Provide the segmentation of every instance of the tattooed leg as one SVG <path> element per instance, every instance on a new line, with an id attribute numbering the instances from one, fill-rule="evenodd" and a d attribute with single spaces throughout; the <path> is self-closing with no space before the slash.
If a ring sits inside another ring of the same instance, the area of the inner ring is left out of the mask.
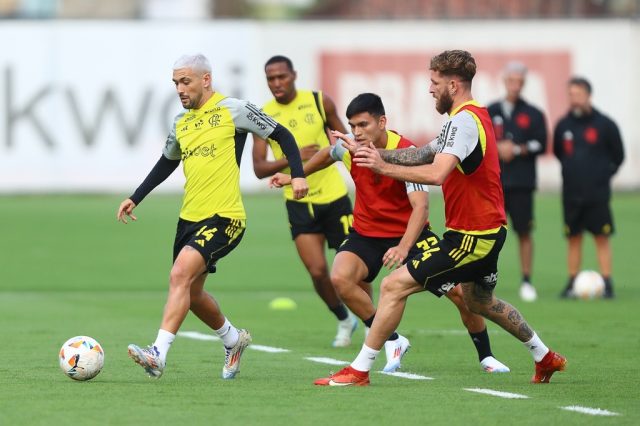
<path id="1" fill-rule="evenodd" d="M 492 321 L 500 326 L 519 340 L 523 342 L 527 342 L 532 338 L 534 333 L 517 309 L 508 303 L 496 298 L 491 290 L 486 289 L 472 282 L 461 284 L 465 301 L 470 310 Z"/>

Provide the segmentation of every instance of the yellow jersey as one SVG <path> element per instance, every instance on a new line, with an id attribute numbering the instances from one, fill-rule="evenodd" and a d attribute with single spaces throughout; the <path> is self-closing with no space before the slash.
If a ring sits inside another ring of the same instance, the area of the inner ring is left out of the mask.
<path id="1" fill-rule="evenodd" d="M 239 180 L 240 172 L 240 161 L 246 139 L 247 133 L 251 132 L 266 140 L 278 124 L 248 101 L 226 97 L 216 92 L 201 108 L 186 110 L 175 118 L 171 131 L 162 153 L 167 159 L 182 160 L 185 179 L 183 204 L 180 213 L 181 218 L 190 221 L 197 222 L 218 214 L 223 217 L 244 220 L 246 216 L 241 197 Z"/>
<path id="2" fill-rule="evenodd" d="M 313 92 L 306 90 L 297 90 L 296 97 L 288 104 L 280 104 L 274 98 L 263 106 L 263 110 L 293 134 L 299 148 L 315 144 L 319 145 L 320 149 L 330 146 L 330 142 L 325 130 L 326 117 L 323 106 L 322 97 L 322 92 L 318 92 L 318 103 L 314 98 Z M 333 202 L 347 194 L 347 187 L 336 165 L 334 164 L 306 177 L 309 188 L 308 196 L 300 200 L 294 200 L 291 186 L 285 186 L 283 192 L 286 199 L 306 203 L 325 204 Z M 284 155 L 279 145 L 273 140 L 266 139 L 276 159 L 282 159 Z M 288 167 L 282 172 L 290 173 Z"/>

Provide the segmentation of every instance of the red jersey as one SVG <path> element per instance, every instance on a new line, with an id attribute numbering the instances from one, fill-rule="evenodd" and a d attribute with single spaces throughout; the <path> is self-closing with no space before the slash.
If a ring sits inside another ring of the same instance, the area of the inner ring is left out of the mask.
<path id="1" fill-rule="evenodd" d="M 446 178 L 442 186 L 445 204 L 446 228 L 470 233 L 495 229 L 506 224 L 506 217 L 504 207 L 504 199 L 501 181 L 496 141 L 490 116 L 486 108 L 482 107 L 473 100 L 462 105 L 451 113 L 450 119 L 443 127 L 443 132 L 440 136 L 439 145 L 444 146 L 442 152 L 454 151 L 451 147 L 457 144 L 473 143 L 473 141 L 460 140 L 465 133 L 456 129 L 456 121 L 463 123 L 463 120 L 456 120 L 455 116 L 463 111 L 469 113 L 475 122 L 478 132 L 477 144 Z"/>
<path id="2" fill-rule="evenodd" d="M 424 186 L 405 182 L 377 174 L 367 168 L 355 166 L 351 167 L 353 161 L 350 154 L 347 150 L 342 159 L 349 170 L 356 187 L 353 228 L 360 234 L 368 237 L 391 238 L 402 237 L 405 233 L 410 216 L 413 210 L 408 197 L 408 191 L 415 190 L 427 190 Z M 387 130 L 388 141 L 385 149 L 390 150 L 401 148 L 406 148 L 414 146 L 412 142 L 394 132 Z M 412 186 L 409 190 L 408 185 Z"/>

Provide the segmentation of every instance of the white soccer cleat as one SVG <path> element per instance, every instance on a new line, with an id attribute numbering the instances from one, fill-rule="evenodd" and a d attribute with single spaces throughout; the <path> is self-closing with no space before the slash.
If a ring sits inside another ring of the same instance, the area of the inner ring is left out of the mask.
<path id="1" fill-rule="evenodd" d="M 523 282 L 520 288 L 519 293 L 521 299 L 526 302 L 533 302 L 537 300 L 537 292 L 534 286 L 527 282 Z"/>
<path id="2" fill-rule="evenodd" d="M 409 340 L 400 334 L 398 339 L 393 341 L 389 341 L 389 340 L 385 342 L 385 350 L 387 362 L 382 371 L 386 373 L 391 373 L 397 371 L 401 366 L 401 361 L 404 356 L 411 346 Z"/>
<path id="3" fill-rule="evenodd" d="M 139 365 L 144 368 L 148 375 L 153 378 L 159 378 L 163 373 L 166 364 L 163 362 L 157 349 L 155 346 L 149 346 L 145 348 L 141 348 L 133 343 L 128 346 L 128 355 Z"/>
<path id="4" fill-rule="evenodd" d="M 346 347 L 350 345 L 352 341 L 352 336 L 356 329 L 358 325 L 358 319 L 353 314 L 349 313 L 349 315 L 347 319 L 338 322 L 337 333 L 332 344 L 333 347 Z"/>
<path id="5" fill-rule="evenodd" d="M 251 343 L 251 336 L 247 330 L 242 329 L 238 329 L 239 337 L 235 345 L 231 348 L 225 348 L 225 362 L 222 371 L 222 379 L 233 379 L 239 372 L 241 357 L 244 350 Z"/>
<path id="6" fill-rule="evenodd" d="M 492 356 L 490 356 L 485 358 L 480 362 L 481 366 L 485 372 L 490 373 L 507 373 L 511 370 L 505 365 L 496 359 Z"/>

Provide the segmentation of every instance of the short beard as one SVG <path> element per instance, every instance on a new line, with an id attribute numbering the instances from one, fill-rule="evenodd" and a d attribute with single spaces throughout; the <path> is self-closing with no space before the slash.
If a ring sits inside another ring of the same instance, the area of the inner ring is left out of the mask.
<path id="1" fill-rule="evenodd" d="M 448 113 L 451 109 L 453 105 L 453 99 L 449 93 L 450 92 L 446 92 L 437 100 L 436 101 L 436 110 L 441 114 Z"/>

